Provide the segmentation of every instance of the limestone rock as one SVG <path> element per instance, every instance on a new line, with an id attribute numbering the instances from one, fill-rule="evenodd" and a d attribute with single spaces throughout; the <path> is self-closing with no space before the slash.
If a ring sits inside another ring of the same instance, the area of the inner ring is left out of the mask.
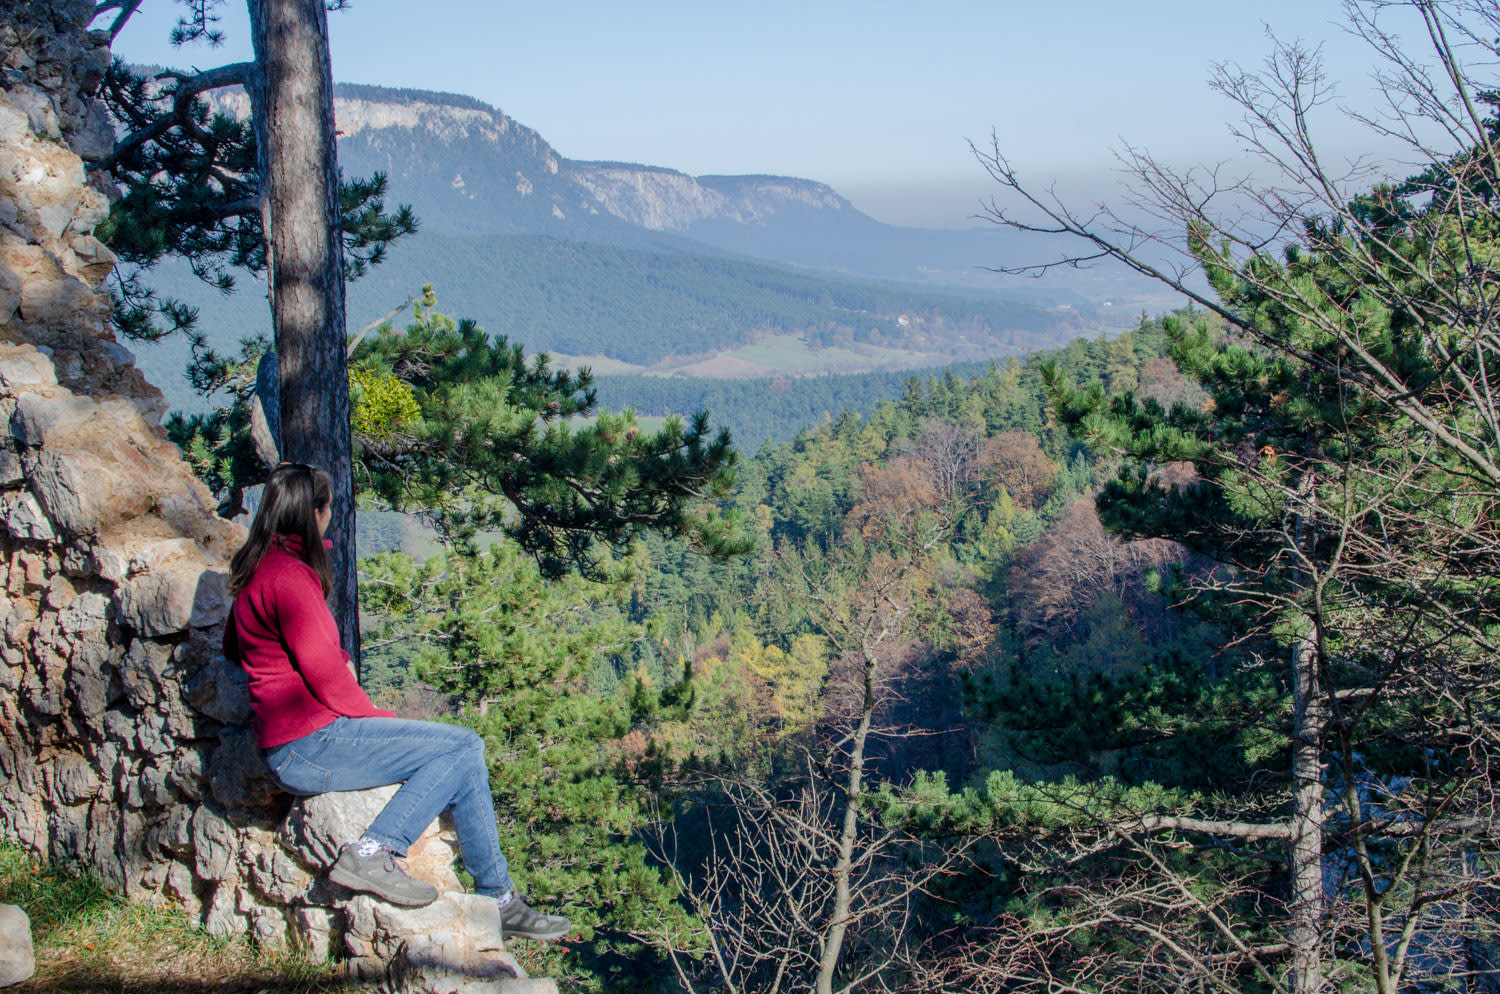
<path id="1" fill-rule="evenodd" d="M 120 749 L 134 749 L 140 744 L 136 729 L 135 717 L 121 710 L 109 710 L 104 715 L 101 725 L 107 739 Z"/>
<path id="2" fill-rule="evenodd" d="M 424 908 L 401 908 L 360 895 L 350 902 L 351 921 L 345 944 L 356 956 L 384 964 L 388 988 L 408 994 L 492 994 L 498 988 L 508 994 L 555 994 L 556 986 L 550 981 L 532 981 L 501 943 L 499 912 L 493 898 L 449 891 Z"/>
<path id="3" fill-rule="evenodd" d="M 55 108 L 44 92 L 29 87 L 15 94 L 14 100 L 19 107 L 24 110 L 28 126 L 35 135 L 44 138 L 60 138 L 60 125 Z"/>
<path id="4" fill-rule="evenodd" d="M 29 346 L 2 346 L 0 350 L 0 385 L 13 390 L 22 387 L 57 385 L 56 373 L 50 357 L 40 350 Z"/>
<path id="5" fill-rule="evenodd" d="M 214 750 L 207 769 L 209 788 L 214 799 L 229 810 L 253 811 L 267 808 L 282 792 L 272 779 L 250 729 L 231 726 L 220 730 L 218 748 Z"/>
<path id="6" fill-rule="evenodd" d="M 169 782 L 174 789 L 190 802 L 196 803 L 202 801 L 206 788 L 204 773 L 208 766 L 205 754 L 212 747 L 196 746 L 180 753 L 175 760 Z"/>
<path id="7" fill-rule="evenodd" d="M 394 909 L 328 884 L 322 874 L 341 846 L 363 832 L 395 788 L 293 802 L 271 779 L 250 730 L 246 677 L 220 654 L 228 559 L 243 540 L 244 528 L 217 518 L 213 499 L 164 436 L 165 399 L 136 371 L 131 353 L 112 338 L 109 295 L 100 288 L 118 261 L 94 232 L 109 208 L 110 183 L 87 175 L 83 161 L 107 155 L 114 140 L 106 113 L 92 97 L 109 62 L 109 32 L 89 29 L 98 8 L 94 0 L 20 0 L 0 18 L 0 419 L 11 437 L 0 439 L 0 836 L 61 860 L 77 860 L 132 898 L 176 901 L 215 935 L 249 934 L 265 946 L 299 941 L 315 956 L 354 953 L 369 976 L 399 980 L 399 990 L 551 993 L 554 984 L 530 981 L 504 957 L 494 901 L 462 893 L 453 870 L 453 845 L 433 824 L 408 854 L 408 871 L 439 886 L 443 898 L 428 909 Z M 0 908 L 0 984 L 12 924 Z M 541 167 L 558 174 L 555 156 Z"/>
<path id="8" fill-rule="evenodd" d="M 162 756 L 171 753 L 174 747 L 168 722 L 168 715 L 158 712 L 152 709 L 142 711 L 136 720 L 135 739 L 141 749 L 150 756 Z"/>
<path id="9" fill-rule="evenodd" d="M 187 703 L 203 715 L 226 725 L 247 720 L 251 713 L 247 676 L 242 667 L 229 661 L 220 655 L 206 664 L 186 682 L 183 689 Z"/>
<path id="10" fill-rule="evenodd" d="M 194 848 L 194 828 L 195 812 L 189 807 L 183 804 L 170 812 L 167 818 L 159 827 L 156 834 L 156 843 L 166 852 L 179 856 L 191 854 Z"/>
<path id="11" fill-rule="evenodd" d="M 137 638 L 132 641 L 119 666 L 120 675 L 127 698 L 131 706 L 144 713 L 157 711 L 156 705 L 162 698 L 164 688 L 166 663 L 171 658 L 171 647 L 142 638 Z M 159 723 L 150 723 L 158 727 Z"/>
<path id="12" fill-rule="evenodd" d="M 276 904 L 284 905 L 293 903 L 305 895 L 313 879 L 311 874 L 291 860 L 285 853 L 271 845 L 266 845 L 257 849 L 250 867 L 250 879 L 257 892 L 266 899 Z"/>
<path id="13" fill-rule="evenodd" d="M 356 841 L 398 789 L 395 785 L 361 791 L 331 792 L 299 799 L 282 825 L 282 838 L 296 856 L 307 865 L 325 869 L 332 865 L 343 845 Z"/>
<path id="14" fill-rule="evenodd" d="M 231 601 L 228 591 L 228 577 L 223 573 L 206 569 L 200 559 L 196 564 L 179 562 L 166 569 L 130 578 L 120 589 L 116 598 L 117 616 L 121 623 L 146 636 L 158 637 L 178 633 L 189 627 L 205 627 L 219 623 L 227 617 Z"/>
<path id="15" fill-rule="evenodd" d="M 11 535 L 19 539 L 34 541 L 50 541 L 56 537 L 55 530 L 35 497 L 28 493 L 8 493 L 0 496 L 0 519 Z"/>
<path id="16" fill-rule="evenodd" d="M 87 720 L 97 719 L 123 693 L 113 650 L 106 640 L 103 625 L 96 629 L 67 632 L 75 639 L 68 672 L 68 687 L 80 714 Z M 74 600 L 73 604 L 100 596 L 95 594 L 86 594 Z"/>
<path id="17" fill-rule="evenodd" d="M 387 976 L 390 989 L 407 994 L 489 994 L 496 990 L 532 993 L 530 982 L 518 975 L 519 965 L 504 949 L 482 953 L 465 948 L 461 940 L 450 933 L 439 933 L 428 936 L 413 936 L 400 945 L 388 963 Z"/>
<path id="18" fill-rule="evenodd" d="M 236 909 L 246 924 L 246 931 L 261 948 L 280 948 L 286 944 L 288 923 L 285 915 L 280 909 L 268 907 L 257 901 L 250 891 L 241 888 L 236 894 Z"/>
<path id="19" fill-rule="evenodd" d="M 360 791 L 332 792 L 300 799 L 282 824 L 281 838 L 297 857 L 307 865 L 324 869 L 331 865 L 344 845 L 357 840 L 399 788 L 395 785 Z M 439 820 L 435 820 L 409 848 L 405 862 L 406 872 L 414 878 L 433 884 L 440 892 L 461 891 L 462 887 L 452 866 L 455 853 L 453 833 Z"/>
<path id="20" fill-rule="evenodd" d="M 69 242 L 70 253 L 65 262 L 66 270 L 92 286 L 99 286 L 114 269 L 118 260 L 112 251 L 95 237 L 91 235 L 74 235 Z M 117 353 L 111 356 L 118 361 L 125 358 Z M 128 357 L 129 351 L 116 347 Z"/>
<path id="21" fill-rule="evenodd" d="M 24 477 L 20 460 L 16 453 L 9 446 L 0 446 L 0 487 L 9 487 L 23 482 Z"/>
<path id="22" fill-rule="evenodd" d="M 0 321 L 10 323 L 17 317 L 20 301 L 21 282 L 16 274 L 0 266 Z M 0 229 L 8 225 L 8 202 L 0 197 Z"/>
<path id="23" fill-rule="evenodd" d="M 43 325 L 63 325 L 80 313 L 87 313 L 95 306 L 93 290 L 87 283 L 67 273 L 59 266 L 22 281 L 18 312 L 25 321 Z"/>
<path id="24" fill-rule="evenodd" d="M 96 534 L 106 511 L 113 476 L 107 469 L 103 459 L 86 452 L 68 453 L 66 459 L 55 452 L 46 452 L 37 458 L 29 475 L 33 492 L 48 516 L 72 536 L 87 536 Z M 18 408 L 22 434 L 16 437 L 41 437 L 42 429 L 35 420 L 27 420 L 27 413 Z M 12 418 L 12 429 L 16 430 L 17 418 Z"/>
<path id="25" fill-rule="evenodd" d="M 0 105 L 0 145 L 13 148 L 23 143 L 24 137 L 29 125 L 25 111 L 21 106 L 7 103 Z"/>
<path id="26" fill-rule="evenodd" d="M 29 919 L 23 910 L 13 905 L 0 905 L 0 987 L 13 985 L 29 979 L 35 973 L 35 960 Z"/>
<path id="27" fill-rule="evenodd" d="M 444 820 L 440 819 L 428 828 L 409 848 L 405 862 L 406 871 L 411 877 L 433 884 L 440 892 L 461 891 L 462 885 L 453 869 L 455 855 L 456 835 Z"/>
<path id="28" fill-rule="evenodd" d="M 115 531 L 122 525 L 150 515 L 160 501 L 150 482 L 150 460 L 164 454 L 138 444 L 139 439 L 117 437 L 110 441 L 91 437 L 99 429 L 97 423 L 115 423 L 118 432 L 125 429 L 114 420 L 119 413 L 108 408 L 79 409 L 87 423 L 70 425 L 60 422 L 43 424 L 33 418 L 41 405 L 29 403 L 12 418 L 13 434 L 18 421 L 29 439 L 34 427 L 43 439 L 73 431 L 30 460 L 23 456 L 31 488 L 51 518 L 72 536 L 90 538 Z"/>
<path id="29" fill-rule="evenodd" d="M 64 804 L 76 804 L 93 797 L 98 793 L 101 783 L 98 774 L 83 757 L 72 753 L 62 753 L 55 757 L 52 764 L 56 795 Z"/>
<path id="30" fill-rule="evenodd" d="M 54 433 L 61 435 L 86 423 L 96 417 L 97 405 L 89 398 L 58 390 L 32 390 L 21 394 L 17 399 L 16 413 L 12 417 L 11 424 L 12 434 L 20 444 L 33 448 L 41 448 Z"/>
<path id="31" fill-rule="evenodd" d="M 128 572 L 132 574 L 160 572 L 178 563 L 198 561 L 196 542 L 189 538 L 172 538 L 147 543 L 134 550 L 128 564 Z"/>
<path id="32" fill-rule="evenodd" d="M 184 864 L 173 861 L 168 864 L 163 891 L 174 900 L 188 907 L 190 914 L 200 913 L 196 909 L 197 899 L 192 872 Z"/>
<path id="33" fill-rule="evenodd" d="M 72 150 L 83 160 L 92 162 L 106 158 L 114 149 L 116 137 L 106 109 L 100 101 L 90 101 L 82 125 L 69 141 Z"/>
<path id="34" fill-rule="evenodd" d="M 237 876 L 239 848 L 233 828 L 223 816 L 209 807 L 203 806 L 192 816 L 191 833 L 195 870 L 198 877 L 203 880 L 222 881 Z"/>
<path id="35" fill-rule="evenodd" d="M 215 889 L 204 911 L 203 928 L 211 935 L 219 938 L 244 934 L 248 925 L 238 911 L 236 894 L 238 885 L 233 882 L 221 882 Z"/>
<path id="36" fill-rule="evenodd" d="M 108 600 L 102 595 L 96 592 L 87 592 L 74 599 L 58 613 L 58 623 L 63 632 L 74 637 L 78 637 L 97 632 L 101 632 L 107 627 L 107 616 Z"/>
<path id="37" fill-rule="evenodd" d="M 328 959 L 336 950 L 336 943 L 342 938 L 337 934 L 340 920 L 335 912 L 324 908 L 308 906 L 298 908 L 294 914 L 294 919 L 308 957 L 316 962 Z"/>

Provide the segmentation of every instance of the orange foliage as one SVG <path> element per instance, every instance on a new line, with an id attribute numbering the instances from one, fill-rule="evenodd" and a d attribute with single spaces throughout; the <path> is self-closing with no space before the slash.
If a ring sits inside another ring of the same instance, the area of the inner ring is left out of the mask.
<path id="1" fill-rule="evenodd" d="M 1113 592 L 1128 602 L 1132 593 L 1138 590 L 1144 571 L 1180 559 L 1185 552 L 1178 544 L 1158 539 L 1124 542 L 1105 531 L 1091 498 L 1077 499 L 1054 531 L 1024 550 L 1013 567 L 1007 584 L 1015 596 L 1011 606 L 1022 626 L 1036 632 L 1047 628 L 1071 631 L 1081 616 L 1102 593 Z"/>
<path id="2" fill-rule="evenodd" d="M 978 459 L 981 474 L 1004 487 L 1016 504 L 1030 510 L 1038 509 L 1050 492 L 1059 468 L 1040 448 L 1035 437 L 1029 433 L 1021 431 L 1009 431 L 986 440 L 980 451 Z"/>
<path id="3" fill-rule="evenodd" d="M 845 522 L 869 540 L 882 534 L 888 522 L 902 518 L 916 510 L 934 510 L 942 505 L 942 497 L 935 484 L 932 468 L 926 461 L 907 455 L 895 456 L 884 465 L 861 464 L 859 476 L 863 498 L 847 515 Z"/>

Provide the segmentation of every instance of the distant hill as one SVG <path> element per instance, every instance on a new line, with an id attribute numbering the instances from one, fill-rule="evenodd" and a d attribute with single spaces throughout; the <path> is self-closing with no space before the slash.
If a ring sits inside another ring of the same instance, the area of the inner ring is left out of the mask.
<path id="1" fill-rule="evenodd" d="M 694 176 L 663 166 L 567 159 L 536 132 L 495 108 L 466 95 L 342 83 L 335 89 L 340 165 L 351 175 L 385 172 L 395 201 L 414 204 L 427 232 L 458 235 L 531 234 L 660 251 L 738 255 L 845 276 L 990 290 L 1000 294 L 1081 294 L 1100 304 L 1106 300 L 1132 314 L 1161 303 L 1161 292 L 1136 276 L 1106 269 L 1061 271 L 1041 283 L 1000 276 L 986 268 L 1032 260 L 1043 247 L 998 227 L 958 230 L 893 227 L 871 219 L 826 184 L 800 178 L 762 175 Z M 221 109 L 240 115 L 249 110 L 244 94 L 226 90 L 214 98 Z"/>
<path id="2" fill-rule="evenodd" d="M 909 368 L 1016 354 L 1057 343 L 1101 326 L 1097 316 L 1083 307 L 999 300 L 985 294 L 943 293 L 923 288 L 836 280 L 744 260 L 650 251 L 531 235 L 447 236 L 424 232 L 398 245 L 386 261 L 348 289 L 349 326 L 354 330 L 378 318 L 429 282 L 436 284 L 440 311 L 477 320 L 491 333 L 507 335 L 532 350 L 579 357 L 602 372 L 700 372 L 721 377 Z M 152 284 L 199 307 L 201 324 L 224 346 L 265 327 L 264 285 L 246 279 L 235 294 L 224 298 L 195 280 L 183 263 L 171 263 L 152 273 Z M 136 347 L 148 375 L 166 391 L 174 406 L 196 410 L 199 404 L 183 387 L 184 344 Z M 773 354 L 790 348 L 800 352 L 794 357 Z"/>
<path id="3" fill-rule="evenodd" d="M 534 348 L 579 355 L 603 355 L 632 364 L 651 365 L 666 357 L 718 352 L 737 347 L 763 333 L 788 333 L 815 347 L 870 345 L 970 358 L 1011 353 L 1059 340 L 1093 315 L 1009 301 L 948 295 L 933 291 L 830 279 L 762 264 L 732 259 L 649 251 L 536 236 L 432 237 L 396 254 L 355 285 L 361 300 L 398 299 L 427 281 L 436 281 L 442 309 L 478 318 L 494 332 L 508 334 Z"/>
<path id="4" fill-rule="evenodd" d="M 462 234 L 524 232 L 644 248 L 712 249 L 850 276 L 1009 292 L 1030 282 L 997 275 L 985 268 L 1033 258 L 1040 246 L 997 227 L 962 230 L 904 228 L 883 224 L 864 214 L 826 184 L 793 177 L 750 175 L 697 177 L 657 165 L 569 160 L 538 135 L 497 109 L 458 95 L 343 84 L 336 88 L 341 164 L 353 174 L 385 171 L 396 199 L 416 205 L 430 231 Z M 1104 270 L 1068 271 L 1040 285 L 1052 291 L 1073 291 L 1129 309 L 1160 292 L 1137 278 Z"/>

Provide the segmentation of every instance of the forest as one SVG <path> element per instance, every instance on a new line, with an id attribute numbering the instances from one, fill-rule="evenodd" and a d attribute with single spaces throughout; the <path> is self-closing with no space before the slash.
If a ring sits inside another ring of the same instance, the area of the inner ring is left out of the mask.
<path id="1" fill-rule="evenodd" d="M 1039 305 L 871 283 L 838 280 L 748 261 L 669 251 L 649 251 L 535 235 L 455 236 L 419 233 L 409 244 L 398 244 L 352 288 L 350 321 L 373 321 L 426 282 L 435 282 L 447 309 L 506 332 L 532 349 L 576 356 L 603 356 L 647 367 L 672 356 L 700 355 L 733 349 L 768 333 L 796 334 L 812 348 L 876 346 L 919 353 L 979 356 L 1016 354 L 1101 328 L 1098 316 L 1080 309 L 1065 312 Z M 166 265 L 152 271 L 152 286 L 161 294 L 191 301 L 211 320 L 253 329 L 265 305 L 249 289 L 225 297 L 197 284 L 187 267 Z"/>
<path id="2" fill-rule="evenodd" d="M 711 379 L 614 374 L 596 376 L 600 406 L 610 410 L 635 409 L 639 415 L 651 417 L 686 416 L 698 410 L 711 411 L 716 422 L 730 429 L 737 447 L 748 454 L 758 451 L 764 443 L 786 443 L 804 427 L 849 411 L 866 414 L 880 402 L 899 398 L 911 379 L 949 372 L 965 376 L 977 376 L 993 364 L 992 360 L 952 364 L 938 370 L 897 371 L 747 379 Z"/>
<path id="3" fill-rule="evenodd" d="M 747 455 L 707 410 L 654 427 L 600 405 L 601 383 L 526 352 L 541 310 L 573 323 L 579 351 L 614 333 L 611 298 L 587 279 L 554 299 L 534 285 L 493 328 L 442 311 L 429 285 L 404 318 L 332 347 L 349 404 L 348 489 L 363 511 L 384 510 L 382 551 L 358 562 L 363 682 L 396 712 L 465 723 L 484 736 L 504 848 L 525 853 L 521 887 L 579 924 L 578 942 L 526 951 L 530 965 L 580 991 L 1286 992 L 1493 991 L 1500 935 L 1494 819 L 1499 455 L 1495 254 L 1500 99 L 1492 79 L 1500 12 L 1492 3 L 1350 3 L 1349 21 L 1381 66 L 1404 133 L 1421 164 L 1402 179 L 1357 185 L 1328 173 L 1305 124 L 1322 76 L 1315 50 L 1277 42 L 1264 70 L 1224 70 L 1216 85 L 1246 114 L 1246 134 L 1280 177 L 1221 196 L 1213 181 L 1132 152 L 1127 165 L 1183 255 L 1176 270 L 1140 253 L 1163 237 L 1120 214 L 1077 211 L 1020 179 L 1000 146 L 977 154 L 1002 193 L 991 219 L 1061 249 L 1030 272 L 1108 258 L 1169 284 L 1192 304 L 1127 331 L 943 375 L 905 377 L 894 398 L 847 406 Z M 196 334 L 195 380 L 232 404 L 169 428 L 229 516 L 244 513 L 266 461 L 253 437 L 262 341 L 225 356 Z M 162 254 L 129 211 L 194 209 L 193 173 L 162 187 L 156 163 L 119 160 L 134 191 L 116 203 L 114 246 L 144 263 Z M 379 177 L 344 185 L 349 277 L 380 272 L 377 250 L 415 227 L 384 208 Z M 884 290 L 858 287 L 831 299 L 781 274 L 773 326 L 830 306 L 862 315 L 829 334 L 880 335 Z M 152 335 L 163 317 L 194 334 L 190 316 L 141 293 L 118 298 L 121 330 Z M 280 265 L 240 229 L 213 251 L 249 268 Z M 1423 30 L 1431 73 L 1381 20 L 1399 7 Z M 727 274 L 684 258 L 671 293 Z M 195 155 L 243 154 L 252 136 L 242 131 Z M 506 264 L 573 249 L 536 238 Z M 117 93 L 138 109 L 151 98 L 122 80 Z M 696 320 L 709 339 L 726 327 L 707 309 Z"/>
<path id="4" fill-rule="evenodd" d="M 1162 584 L 1184 554 L 1166 542 L 1123 544 L 1106 533 L 1089 499 L 1116 462 L 1073 440 L 1049 413 L 1043 368 L 1172 402 L 1204 400 L 1167 357 L 1163 321 L 1151 321 L 1113 340 L 1084 340 L 977 374 L 908 378 L 899 400 L 879 402 L 867 418 L 847 411 L 743 462 L 723 513 L 746 524 L 754 549 L 716 563 L 683 540 L 647 535 L 619 558 L 619 575 L 603 585 L 574 579 L 548 585 L 531 563 L 504 544 L 417 560 L 397 550 L 366 559 L 360 568 L 370 632 L 365 681 L 377 701 L 405 714 L 454 715 L 495 741 L 494 784 L 508 844 L 552 856 L 529 866 L 526 885 L 541 894 L 570 895 L 593 938 L 575 954 L 573 983 L 607 982 L 611 971 L 657 962 L 657 984 L 672 990 L 679 969 L 697 976 L 715 916 L 749 913 L 716 906 L 701 889 L 752 868 L 716 861 L 715 849 L 760 838 L 766 829 L 735 819 L 770 816 L 782 802 L 814 803 L 803 817 L 824 820 L 841 765 L 828 743 L 858 712 L 858 653 L 871 598 L 891 597 L 899 607 L 868 647 L 880 669 L 866 753 L 867 790 L 885 806 L 922 805 L 921 819 L 956 806 L 985 805 L 995 770 L 1188 790 L 1214 781 L 1198 761 L 1223 728 L 1199 728 L 1172 741 L 1100 726 L 1093 742 L 1055 727 L 1088 702 L 1106 701 L 1188 726 L 1209 692 L 1202 657 L 1220 655 L 1210 623 L 1176 617 Z M 906 825 L 876 848 L 860 826 L 861 886 L 909 888 L 902 913 L 878 928 L 941 934 L 983 905 L 989 915 L 1023 897 L 996 854 L 951 864 L 968 846 L 945 827 Z M 817 845 L 799 853 L 740 853 L 746 859 L 798 858 L 811 886 L 826 852 Z M 908 879 L 891 878 L 893 868 L 930 848 L 937 862 Z M 1225 767 L 1245 775 L 1245 761 L 1231 741 L 1213 743 Z M 765 879 L 760 901 L 775 901 L 782 885 Z M 738 986 L 767 965 L 745 962 Z M 556 785 L 540 797 L 531 789 L 540 777 Z M 481 658 L 505 658 L 505 667 L 474 667 Z M 481 715 L 472 708 L 485 701 L 506 703 Z"/>

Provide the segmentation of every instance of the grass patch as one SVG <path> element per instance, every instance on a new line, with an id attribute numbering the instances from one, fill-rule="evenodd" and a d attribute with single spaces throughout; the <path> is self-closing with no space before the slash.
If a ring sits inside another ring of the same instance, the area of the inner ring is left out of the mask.
<path id="1" fill-rule="evenodd" d="M 807 375 L 860 372 L 896 368 L 911 368 L 940 364 L 946 355 L 912 349 L 862 344 L 851 346 L 814 347 L 798 335 L 768 334 L 757 337 L 755 341 L 683 364 L 670 371 L 661 366 L 653 368 L 654 373 L 665 375 L 672 371 L 685 373 L 690 376 L 714 378 L 757 378 L 774 375 Z"/>
<path id="2" fill-rule="evenodd" d="M 19 994 L 201 994 L 208 992 L 256 992 L 260 994 L 329 994 L 359 990 L 342 978 L 336 965 L 314 962 L 291 950 L 260 950 L 246 938 L 216 939 L 195 928 L 181 909 L 151 907 L 128 902 L 89 873 L 45 863 L 13 845 L 0 845 L 0 903 L 19 905 L 30 917 L 37 965 L 34 978 L 7 990 Z"/>

